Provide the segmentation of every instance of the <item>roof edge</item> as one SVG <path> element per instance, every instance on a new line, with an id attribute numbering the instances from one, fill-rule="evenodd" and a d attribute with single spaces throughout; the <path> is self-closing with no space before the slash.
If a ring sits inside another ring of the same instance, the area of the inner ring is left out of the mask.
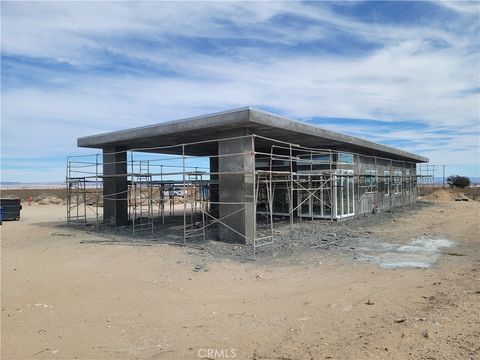
<path id="1" fill-rule="evenodd" d="M 315 136 L 333 141 L 342 142 L 356 147 L 370 149 L 399 157 L 401 157 L 418 162 L 429 162 L 428 158 L 364 139 L 328 130 L 294 119 L 279 115 L 250 106 L 242 107 L 198 116 L 190 117 L 148 125 L 103 133 L 97 135 L 87 136 L 77 138 L 77 146 L 81 147 L 100 148 L 104 145 L 110 145 L 120 141 L 126 140 L 128 133 L 137 132 L 136 136 L 151 137 L 185 131 L 196 131 L 194 130 L 224 125 L 233 125 L 245 123 L 254 123 L 262 125 L 280 128 L 290 131 Z M 246 115 L 241 113 L 246 111 Z"/>
<path id="2" fill-rule="evenodd" d="M 332 131 L 297 120 L 266 111 L 257 109 L 249 106 L 249 112 L 254 114 L 256 113 L 285 121 L 294 124 L 304 130 L 303 133 L 308 134 L 312 134 L 312 132 L 322 133 L 315 135 L 332 140 L 338 140 L 339 136 L 345 139 L 341 141 L 348 143 L 367 148 L 371 148 L 375 150 L 399 156 L 426 163 L 429 162 L 429 158 L 392 147 L 357 137 Z M 266 125 L 272 125 L 267 122 L 261 121 L 261 119 L 252 120 L 252 116 L 249 116 L 250 121 L 252 121 Z M 366 144 L 358 144 L 358 142 L 362 142 Z"/>
<path id="3" fill-rule="evenodd" d="M 138 131 L 147 130 L 157 126 L 171 126 L 192 121 L 198 121 L 204 119 L 226 115 L 238 113 L 251 110 L 251 106 L 242 107 L 229 110 L 216 112 L 204 115 L 182 118 L 181 119 L 163 122 L 142 126 L 125 129 L 116 131 L 107 132 L 95 135 L 85 136 L 77 138 L 77 146 L 82 147 L 91 147 L 98 144 L 100 138 L 122 135 L 122 134 L 127 133 L 134 131 Z M 246 118 L 248 120 L 248 114 Z M 99 139 L 96 141 L 94 140 Z"/>

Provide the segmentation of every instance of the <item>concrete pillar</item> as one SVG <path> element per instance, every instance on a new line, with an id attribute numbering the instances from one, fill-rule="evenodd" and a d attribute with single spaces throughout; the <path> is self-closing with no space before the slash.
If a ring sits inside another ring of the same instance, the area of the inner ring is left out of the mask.
<path id="1" fill-rule="evenodd" d="M 124 147 L 113 146 L 103 148 L 103 191 L 104 201 L 103 212 L 104 223 L 108 225 L 120 226 L 128 224 L 128 210 L 127 193 L 128 189 L 127 178 L 127 153 Z"/>
<path id="2" fill-rule="evenodd" d="M 214 203 L 210 203 L 209 213 L 217 219 L 219 215 L 219 206 L 218 208 L 219 196 L 218 174 L 211 174 L 210 177 L 211 181 L 209 195 L 209 200 Z M 218 173 L 218 157 L 210 157 L 210 173 Z"/>
<path id="3" fill-rule="evenodd" d="M 254 188 L 253 179 L 254 158 L 251 137 L 229 140 L 221 140 L 218 145 L 219 182 L 219 214 L 225 224 L 219 224 L 219 239 L 226 242 L 249 243 L 253 241 L 255 223 L 254 202 Z M 231 137 L 246 135 L 245 130 L 241 133 L 227 134 Z M 229 202 L 239 203 L 237 204 L 223 204 Z"/>

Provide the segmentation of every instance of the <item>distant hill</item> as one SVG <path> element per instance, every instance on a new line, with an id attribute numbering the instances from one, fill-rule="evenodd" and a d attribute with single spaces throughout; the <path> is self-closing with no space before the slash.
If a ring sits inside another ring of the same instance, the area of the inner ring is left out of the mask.
<path id="1" fill-rule="evenodd" d="M 65 182 L 61 181 L 49 182 L 18 182 L 0 181 L 0 188 L 6 189 L 11 188 L 27 188 L 31 189 L 38 188 L 56 188 L 63 187 L 65 186 Z"/>
<path id="2" fill-rule="evenodd" d="M 469 177 L 470 180 L 472 185 L 475 184 L 480 184 L 480 177 Z M 441 177 L 435 177 L 434 182 L 436 184 L 442 184 L 443 182 L 443 178 Z M 445 177 L 445 181 L 446 183 L 446 179 Z"/>

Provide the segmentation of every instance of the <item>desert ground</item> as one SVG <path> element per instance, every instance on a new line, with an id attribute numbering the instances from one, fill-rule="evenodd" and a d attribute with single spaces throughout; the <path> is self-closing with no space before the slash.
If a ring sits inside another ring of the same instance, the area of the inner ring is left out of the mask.
<path id="1" fill-rule="evenodd" d="M 380 221 L 350 229 L 348 247 L 336 244 L 333 235 L 327 246 L 313 246 L 279 256 L 264 254 L 256 258 L 211 255 L 207 247 L 177 246 L 152 242 L 114 242 L 95 232 L 64 227 L 65 206 L 59 204 L 23 206 L 21 221 L 2 223 L 1 233 L 1 359 L 333 359 L 480 359 L 480 201 L 453 201 L 454 195 L 444 192 L 430 195 L 430 204 L 396 214 Z M 397 253 L 387 246 L 384 255 L 367 256 L 361 249 L 368 245 L 388 243 L 392 246 L 407 246 L 421 240 L 426 252 L 436 240 L 452 242 L 450 247 L 435 248 L 438 254 L 428 256 L 432 266 L 382 266 L 381 256 L 391 259 Z M 239 245 L 228 244 L 232 254 Z"/>

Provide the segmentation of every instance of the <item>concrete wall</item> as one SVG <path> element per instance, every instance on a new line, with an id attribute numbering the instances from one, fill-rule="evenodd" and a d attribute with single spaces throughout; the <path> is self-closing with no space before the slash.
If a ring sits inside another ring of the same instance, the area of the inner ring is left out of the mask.
<path id="1" fill-rule="evenodd" d="M 387 211 L 393 208 L 415 204 L 416 198 L 416 187 L 415 174 L 416 164 L 405 162 L 359 155 L 354 155 L 354 163 L 341 163 L 338 154 L 333 154 L 332 170 L 338 174 L 337 179 L 333 186 L 332 193 L 332 207 L 335 219 L 337 216 L 336 206 L 341 204 L 337 204 L 337 198 L 343 189 L 345 197 L 345 186 L 350 187 L 346 182 L 348 174 L 352 174 L 350 179 L 354 179 L 354 212 L 355 216 L 363 216 L 378 212 Z M 328 172 L 330 165 L 325 163 L 324 165 L 314 165 L 312 170 L 321 172 L 323 170 Z M 294 171 L 310 171 L 310 165 L 294 165 Z M 367 187 L 368 179 L 364 176 L 369 174 L 373 175 L 373 186 Z M 283 213 L 288 216 L 288 209 L 282 212 L 276 211 L 276 215 Z M 287 190 L 276 186 L 276 192 Z M 294 196 L 294 208 L 298 202 L 297 196 Z M 398 186 L 394 183 L 394 179 L 400 180 Z M 400 177 L 395 177 L 395 172 L 399 172 Z M 294 216 L 300 216 L 298 210 Z M 410 178 L 406 178 L 409 170 Z M 302 192 L 297 192 L 295 195 L 301 194 L 303 196 Z M 262 204 L 263 210 L 266 206 Z M 313 216 L 323 217 L 314 214 Z M 288 171 L 288 169 L 282 169 L 281 170 Z M 398 193 L 395 191 L 398 187 Z M 347 205 L 351 205 L 349 201 Z"/>
<path id="2" fill-rule="evenodd" d="M 355 195 L 356 204 L 358 204 L 356 215 L 361 216 L 377 212 L 387 211 L 396 207 L 406 206 L 415 204 L 416 200 L 416 182 L 415 178 L 416 172 L 416 165 L 411 163 L 381 159 L 375 159 L 359 155 L 355 157 L 355 173 L 361 175 L 367 174 L 369 170 L 377 170 L 376 186 L 372 190 L 361 184 L 367 180 L 364 176 L 356 177 L 356 187 L 357 191 Z M 407 178 L 409 172 L 411 178 Z M 388 171 L 389 178 L 386 177 Z"/>

